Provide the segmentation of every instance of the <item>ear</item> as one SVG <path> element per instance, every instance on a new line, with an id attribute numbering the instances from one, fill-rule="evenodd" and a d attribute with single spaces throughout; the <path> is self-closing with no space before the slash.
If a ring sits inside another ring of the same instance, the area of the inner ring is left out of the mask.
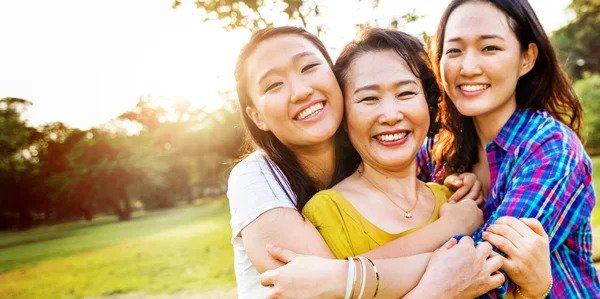
<path id="1" fill-rule="evenodd" d="M 247 106 L 245 111 L 248 116 L 255 124 L 259 129 L 265 131 L 269 131 L 269 129 L 267 125 L 264 121 L 262 117 L 256 108 L 249 106 Z"/>
<path id="2" fill-rule="evenodd" d="M 528 73 L 532 69 L 535 64 L 538 54 L 538 48 L 536 44 L 531 42 L 528 46 L 527 50 L 525 50 L 522 54 L 521 68 L 520 70 L 519 77 L 523 76 Z"/>

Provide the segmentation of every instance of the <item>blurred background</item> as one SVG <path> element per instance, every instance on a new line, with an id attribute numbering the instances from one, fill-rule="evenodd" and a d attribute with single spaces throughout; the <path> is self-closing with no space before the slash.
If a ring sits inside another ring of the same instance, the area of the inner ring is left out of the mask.
<path id="1" fill-rule="evenodd" d="M 235 298 L 235 285 L 227 200 L 224 195 L 228 172 L 241 154 L 243 135 L 237 107 L 233 71 L 238 52 L 253 30 L 270 25 L 302 25 L 323 39 L 334 59 L 362 26 L 395 27 L 420 37 L 427 43 L 448 0 L 403 1 L 383 0 L 312 1 L 292 0 L 127 0 L 53 0 L 0 1 L 0 298 Z M 584 105 L 586 149 L 594 161 L 594 186 L 600 184 L 600 118 L 600 0 L 530 0 L 559 54 L 562 63 Z M 600 209 L 594 209 L 594 259 L 600 261 Z"/>

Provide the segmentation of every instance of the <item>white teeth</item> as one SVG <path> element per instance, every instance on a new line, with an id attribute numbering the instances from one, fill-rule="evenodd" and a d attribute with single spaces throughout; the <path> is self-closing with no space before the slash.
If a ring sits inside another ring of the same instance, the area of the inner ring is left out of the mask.
<path id="1" fill-rule="evenodd" d="M 399 140 L 404 138 L 408 135 L 408 131 L 406 131 L 402 133 L 388 134 L 384 134 L 375 136 L 375 138 L 381 141 L 391 142 Z"/>
<path id="2" fill-rule="evenodd" d="M 297 115 L 296 119 L 301 120 L 302 120 L 310 116 L 323 109 L 324 105 L 323 102 L 319 102 L 315 104 L 302 111 Z"/>
<path id="3" fill-rule="evenodd" d="M 490 86 L 487 84 L 479 84 L 475 85 L 460 85 L 461 90 L 471 92 L 483 90 L 488 88 Z"/>

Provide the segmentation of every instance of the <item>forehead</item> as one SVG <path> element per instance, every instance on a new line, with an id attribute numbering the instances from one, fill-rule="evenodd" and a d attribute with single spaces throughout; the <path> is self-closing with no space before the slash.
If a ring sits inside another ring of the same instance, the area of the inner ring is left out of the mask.
<path id="1" fill-rule="evenodd" d="M 385 50 L 381 51 L 370 51 L 359 55 L 353 62 L 347 75 L 347 86 L 353 89 L 360 86 L 382 84 L 407 80 L 415 80 L 416 77 L 403 59 L 393 50 Z"/>
<path id="2" fill-rule="evenodd" d="M 504 37 L 512 36 L 516 38 L 508 23 L 508 19 L 506 15 L 492 4 L 487 2 L 468 2 L 456 8 L 450 15 L 446 24 L 444 42 L 456 38 L 462 38 L 462 39 L 494 34 Z"/>
<path id="3" fill-rule="evenodd" d="M 316 46 L 309 40 L 301 36 L 294 34 L 282 34 L 263 40 L 254 50 L 248 58 L 246 72 L 252 82 L 253 76 L 257 76 L 271 69 L 285 66 L 291 63 L 296 55 L 300 53 L 307 52 L 314 56 L 318 57 L 324 60 L 323 56 Z"/>

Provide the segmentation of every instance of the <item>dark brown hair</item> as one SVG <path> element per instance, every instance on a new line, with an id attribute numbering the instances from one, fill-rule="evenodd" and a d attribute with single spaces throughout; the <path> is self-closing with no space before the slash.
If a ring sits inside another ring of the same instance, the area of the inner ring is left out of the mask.
<path id="1" fill-rule="evenodd" d="M 301 211 L 305 204 L 319 189 L 317 185 L 308 175 L 293 152 L 286 146 L 270 131 L 260 130 L 245 112 L 246 108 L 253 105 L 248 89 L 248 78 L 246 78 L 246 64 L 249 57 L 263 41 L 282 35 L 296 35 L 304 38 L 312 43 L 321 53 L 332 68 L 332 61 L 325 47 L 319 39 L 314 35 L 301 28 L 284 26 L 262 29 L 254 33 L 247 44 L 243 47 L 238 57 L 235 70 L 235 76 L 237 83 L 237 90 L 240 112 L 244 124 L 246 140 L 245 156 L 257 148 L 262 149 L 268 157 L 267 161 L 273 174 L 282 188 L 295 205 L 298 211 Z M 336 165 L 344 164 L 346 143 L 340 129 L 335 133 L 336 159 Z M 287 180 L 287 183 L 280 181 L 275 169 L 273 163 L 279 168 Z M 329 185 L 336 184 L 343 175 L 338 173 L 340 169 L 336 167 L 335 178 Z M 289 194 L 284 186 L 288 184 L 293 194 Z"/>
<path id="2" fill-rule="evenodd" d="M 441 92 L 431 67 L 427 53 L 424 48 L 422 43 L 415 37 L 400 31 L 390 29 L 372 28 L 367 28 L 362 31 L 356 39 L 345 46 L 335 63 L 334 72 L 343 93 L 345 91 L 347 76 L 353 62 L 362 54 L 370 52 L 391 50 L 398 54 L 406 63 L 414 75 L 421 80 L 421 82 L 429 109 L 430 121 L 428 135 L 432 136 L 436 134 L 438 129 L 438 124 L 436 120 L 438 112 L 438 103 Z"/>
<path id="3" fill-rule="evenodd" d="M 519 78 L 516 87 L 516 99 L 518 107 L 534 111 L 545 109 L 555 118 L 568 126 L 579 136 L 582 119 L 582 107 L 570 84 L 570 80 L 561 68 L 556 57 L 555 51 L 550 42 L 534 11 L 527 0 L 453 0 L 447 7 L 442 16 L 436 33 L 432 40 L 431 51 L 430 55 L 436 76 L 441 83 L 440 63 L 445 35 L 445 29 L 450 15 L 458 7 L 466 3 L 475 2 L 490 3 L 506 15 L 509 26 L 515 34 L 520 44 L 521 51 L 525 51 L 532 42 L 538 46 L 538 56 L 532 69 L 525 75 Z M 440 106 L 441 129 L 433 151 L 436 162 L 443 164 L 447 175 L 458 172 L 471 171 L 473 165 L 478 162 L 477 145 L 479 141 L 475 129 L 472 118 L 461 115 L 446 93 L 443 91 Z"/>

